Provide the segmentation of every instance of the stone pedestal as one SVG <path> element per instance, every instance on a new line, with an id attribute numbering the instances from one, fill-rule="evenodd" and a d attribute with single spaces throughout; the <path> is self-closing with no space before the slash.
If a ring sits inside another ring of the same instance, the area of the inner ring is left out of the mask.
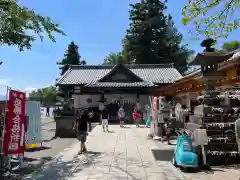
<path id="1" fill-rule="evenodd" d="M 74 120 L 75 120 L 74 116 L 58 116 L 60 117 L 55 117 L 54 119 L 56 123 L 55 136 L 56 137 L 60 137 L 64 138 L 69 137 L 76 137 L 76 135 L 74 131 L 73 130 Z"/>

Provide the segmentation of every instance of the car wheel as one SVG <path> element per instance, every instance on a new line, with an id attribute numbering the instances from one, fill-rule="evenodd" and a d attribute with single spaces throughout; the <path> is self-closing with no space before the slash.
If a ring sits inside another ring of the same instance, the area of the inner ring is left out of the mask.
<path id="1" fill-rule="evenodd" d="M 177 164 L 174 156 L 172 159 L 172 163 L 176 168 L 177 166 Z"/>

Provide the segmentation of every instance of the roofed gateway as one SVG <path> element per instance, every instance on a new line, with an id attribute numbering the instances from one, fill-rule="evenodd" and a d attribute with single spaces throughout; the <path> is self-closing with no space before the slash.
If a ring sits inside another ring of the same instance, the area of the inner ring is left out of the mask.
<path id="1" fill-rule="evenodd" d="M 63 76 L 62 75 L 56 83 L 60 90 L 63 89 L 62 96 L 66 99 L 72 99 L 68 109 L 72 110 L 72 113 L 78 109 L 89 107 L 95 109 L 96 115 L 95 119 L 99 120 L 99 113 L 100 104 L 104 104 L 105 108 L 110 109 L 111 114 L 110 121 L 117 121 L 117 112 L 120 106 L 123 106 L 127 115 L 128 120 L 130 121 L 132 112 L 134 106 L 143 107 L 149 103 L 149 96 L 151 96 L 155 88 L 170 84 L 182 78 L 182 75 L 171 65 L 157 65 L 125 64 L 119 63 L 116 65 L 101 65 L 95 66 L 91 65 L 81 66 L 71 66 Z"/>

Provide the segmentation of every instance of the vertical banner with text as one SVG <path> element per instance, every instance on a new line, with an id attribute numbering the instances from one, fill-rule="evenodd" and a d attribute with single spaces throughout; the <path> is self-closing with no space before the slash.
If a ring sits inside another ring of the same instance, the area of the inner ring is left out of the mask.
<path id="1" fill-rule="evenodd" d="M 4 150 L 5 154 L 22 154 L 24 153 L 24 149 L 25 143 L 24 145 L 25 137 L 25 124 L 26 98 L 25 93 L 13 90 L 9 90 L 8 112 L 7 110 L 6 124 L 5 128 L 6 132 L 4 136 Z"/>

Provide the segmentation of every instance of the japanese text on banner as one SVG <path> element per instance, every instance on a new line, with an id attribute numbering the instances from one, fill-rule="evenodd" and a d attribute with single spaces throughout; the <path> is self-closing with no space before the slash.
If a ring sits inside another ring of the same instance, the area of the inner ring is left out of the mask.
<path id="1" fill-rule="evenodd" d="M 10 91 L 9 96 L 8 107 L 7 118 L 6 127 L 6 131 L 4 139 L 4 150 L 6 154 L 17 154 L 24 153 L 24 144 L 25 130 L 24 126 L 25 120 L 25 102 L 26 104 L 25 94 L 22 92 L 11 90 Z"/>

